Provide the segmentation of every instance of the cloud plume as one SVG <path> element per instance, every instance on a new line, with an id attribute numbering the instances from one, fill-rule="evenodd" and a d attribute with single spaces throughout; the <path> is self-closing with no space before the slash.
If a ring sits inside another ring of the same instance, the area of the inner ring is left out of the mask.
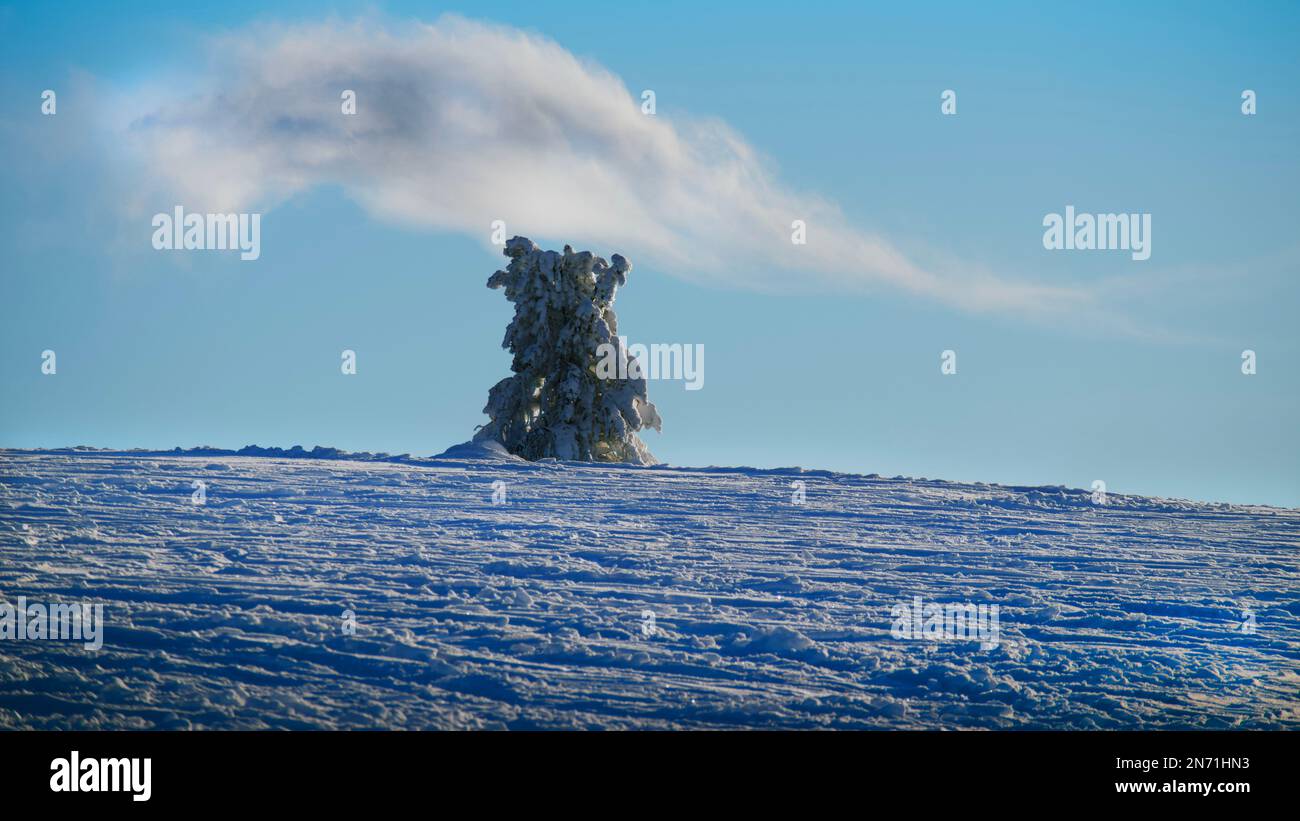
<path id="1" fill-rule="evenodd" d="M 204 88 L 156 107 L 134 120 L 127 134 L 166 188 L 192 209 L 235 210 L 265 208 L 317 185 L 337 185 L 379 219 L 487 238 L 492 220 L 505 220 L 508 232 L 567 241 L 578 247 L 620 252 L 673 275 L 713 284 L 779 291 L 810 287 L 849 292 L 885 287 L 969 310 L 1038 314 L 1075 310 L 1088 300 L 1079 290 L 1012 280 L 969 265 L 936 270 L 919 265 L 883 237 L 851 226 L 832 203 L 782 184 L 743 137 L 716 120 L 648 116 L 619 78 L 543 37 L 506 27 L 446 16 L 431 24 L 329 23 L 248 30 L 215 40 L 216 65 Z M 792 221 L 805 220 L 808 240 L 803 246 L 791 243 Z M 342 90 L 356 91 L 356 115 L 341 113 Z"/>

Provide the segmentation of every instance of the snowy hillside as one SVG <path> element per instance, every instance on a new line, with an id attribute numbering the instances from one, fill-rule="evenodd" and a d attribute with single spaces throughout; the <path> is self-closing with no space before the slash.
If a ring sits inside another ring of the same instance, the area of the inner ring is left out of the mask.
<path id="1" fill-rule="evenodd" d="M 0 601 L 103 601 L 106 621 L 102 650 L 64 641 L 0 641 L 0 728 L 628 728 L 632 727 L 897 728 L 1161 728 L 1300 727 L 1300 511 L 1110 496 L 1103 507 L 1078 490 L 986 486 L 793 471 L 621 467 L 523 461 L 467 447 L 437 459 L 361 459 L 64 451 L 0 451 Z M 916 599 L 1000 606 L 998 642 L 894 638 L 890 608 Z M 195 504 L 195 481 L 204 482 L 205 503 Z"/>

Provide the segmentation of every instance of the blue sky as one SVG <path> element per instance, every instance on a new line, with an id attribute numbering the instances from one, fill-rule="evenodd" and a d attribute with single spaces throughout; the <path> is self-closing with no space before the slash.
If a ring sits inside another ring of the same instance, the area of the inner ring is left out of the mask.
<path id="1" fill-rule="evenodd" d="M 616 75 L 633 95 L 653 88 L 663 124 L 722 121 L 752 147 L 781 189 L 834 204 L 846 227 L 882 238 L 959 291 L 976 271 L 1086 295 L 1087 311 L 979 310 L 933 294 L 742 258 L 722 275 L 659 248 L 638 255 L 578 221 L 560 236 L 514 221 L 509 228 L 547 246 L 627 253 L 635 267 L 617 303 L 621 330 L 635 341 L 701 343 L 707 352 L 705 389 L 651 382 L 665 431 L 643 437 L 657 456 L 673 464 L 784 465 L 962 480 L 1085 487 L 1102 478 L 1112 492 L 1300 506 L 1296 311 L 1300 117 L 1300 13 L 1293 5 L 1089 4 L 1087 13 L 1011 3 L 994 10 L 948 5 L 777 4 L 706 10 L 687 3 L 629 10 L 614 4 L 279 4 L 129 4 L 0 6 L 0 147 L 6 160 L 0 196 L 0 446 L 326 445 L 359 450 L 433 454 L 472 435 L 489 387 L 508 373 L 509 355 L 498 347 L 512 308 L 484 282 L 505 260 L 482 233 L 388 218 L 344 179 L 263 198 L 262 258 L 249 264 L 230 254 L 153 252 L 149 216 L 175 201 L 151 192 L 157 167 L 130 161 L 119 143 L 122 124 L 231 81 L 211 58 L 215 36 L 244 37 L 257 23 L 368 19 L 395 32 L 447 12 L 536 34 Z M 1151 213 L 1153 256 L 1141 263 L 1120 252 L 1046 252 L 1041 219 L 1072 204 L 1082 211 Z M 58 90 L 58 114 L 40 115 L 40 92 Z M 958 115 L 940 115 L 940 91 L 958 92 Z M 357 351 L 358 374 L 340 375 L 339 352 Z M 58 375 L 40 374 L 42 350 L 57 351 Z M 940 375 L 942 350 L 957 351 L 958 374 Z M 1241 115 L 1240 93 L 1257 91 L 1258 115 Z M 1240 352 L 1257 351 L 1258 374 L 1240 373 Z"/>

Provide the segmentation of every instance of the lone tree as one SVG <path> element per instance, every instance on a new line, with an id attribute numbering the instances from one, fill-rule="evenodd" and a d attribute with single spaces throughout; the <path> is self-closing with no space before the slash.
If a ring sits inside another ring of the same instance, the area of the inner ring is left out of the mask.
<path id="1" fill-rule="evenodd" d="M 502 346 L 513 353 L 512 375 L 492 387 L 484 411 L 492 420 L 475 434 L 474 442 L 497 441 L 513 454 L 532 460 L 553 457 L 564 460 L 653 464 L 657 461 L 636 434 L 645 427 L 661 430 L 661 420 L 653 404 L 648 401 L 646 381 L 635 358 L 629 357 L 619 336 L 613 306 L 618 288 L 625 283 L 632 264 L 616 253 L 611 264 L 589 252 L 574 253 L 566 244 L 563 253 L 542 250 L 527 238 L 515 236 L 507 242 L 503 253 L 512 259 L 506 270 L 497 270 L 486 283 L 489 288 L 504 288 L 506 298 L 515 304 L 515 314 L 506 331 Z"/>

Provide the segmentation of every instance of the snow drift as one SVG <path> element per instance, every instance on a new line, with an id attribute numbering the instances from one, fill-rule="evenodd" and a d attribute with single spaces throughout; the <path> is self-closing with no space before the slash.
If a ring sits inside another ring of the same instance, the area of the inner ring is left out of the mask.
<path id="1" fill-rule="evenodd" d="M 1097 506 L 1087 490 L 998 486 L 804 471 L 529 462 L 476 445 L 441 458 L 331 456 L 328 449 L 254 456 L 78 451 L 0 451 L 0 601 L 91 601 L 104 603 L 103 647 L 92 654 L 79 642 L 0 640 L 0 728 L 897 728 L 1137 729 L 1300 728 L 1297 657 L 1300 640 L 1300 510 L 1110 496 Z M 998 642 L 894 638 L 891 609 L 915 599 L 1000 606 Z M 193 482 L 206 483 L 206 504 L 193 503 Z"/>

